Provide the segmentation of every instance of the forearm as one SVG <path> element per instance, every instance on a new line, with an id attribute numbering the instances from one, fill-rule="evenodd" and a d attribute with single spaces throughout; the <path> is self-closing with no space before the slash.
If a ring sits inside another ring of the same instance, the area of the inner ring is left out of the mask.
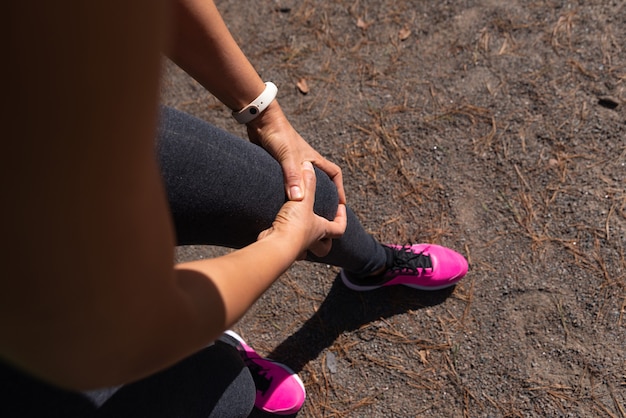
<path id="1" fill-rule="evenodd" d="M 182 288 L 186 289 L 198 311 L 198 316 L 202 323 L 201 327 L 209 332 L 215 338 L 238 321 L 251 306 L 296 259 L 300 247 L 289 240 L 276 235 L 256 242 L 244 248 L 218 258 L 207 260 L 198 260 L 180 264 L 176 267 L 177 277 Z M 219 297 L 218 303 L 223 307 L 218 311 L 214 303 L 206 302 L 215 299 L 215 294 Z"/>
<path id="2" fill-rule="evenodd" d="M 174 0 L 172 6 L 173 17 L 171 45 L 167 53 L 172 60 L 200 83 L 217 98 L 232 110 L 239 110 L 256 98 L 265 88 L 263 81 L 234 40 L 212 0 Z"/>

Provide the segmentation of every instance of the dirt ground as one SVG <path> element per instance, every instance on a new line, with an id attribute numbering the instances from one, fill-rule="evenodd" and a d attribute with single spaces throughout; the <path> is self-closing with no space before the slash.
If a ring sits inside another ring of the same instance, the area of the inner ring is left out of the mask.
<path id="1" fill-rule="evenodd" d="M 234 35 L 263 78 L 279 85 L 279 100 L 298 131 L 323 154 L 343 167 L 348 201 L 369 231 L 385 243 L 434 242 L 456 249 L 467 256 L 471 267 L 465 279 L 453 289 L 431 293 L 392 287 L 365 293 L 350 292 L 337 278 L 338 268 L 299 262 L 280 279 L 235 328 L 261 353 L 286 363 L 301 374 L 309 395 L 301 417 L 626 417 L 626 3 L 622 0 L 375 0 L 323 1 L 315 0 L 220 0 L 216 1 Z M 244 136 L 244 130 L 230 119 L 229 111 L 177 68 L 168 63 L 163 101 Z M 209 247 L 181 248 L 180 259 L 212 256 L 221 250 Z"/>

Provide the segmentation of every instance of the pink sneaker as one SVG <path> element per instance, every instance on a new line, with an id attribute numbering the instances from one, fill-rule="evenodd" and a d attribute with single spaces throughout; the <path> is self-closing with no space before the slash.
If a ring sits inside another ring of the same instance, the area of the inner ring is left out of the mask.
<path id="1" fill-rule="evenodd" d="M 256 394 L 255 407 L 266 412 L 278 415 L 289 415 L 294 414 L 302 408 L 306 395 L 304 385 L 299 376 L 286 366 L 280 363 L 259 356 L 252 348 L 247 345 L 239 335 L 229 329 L 220 339 L 229 339 L 238 349 L 244 361 L 251 373 L 257 390 Z"/>
<path id="2" fill-rule="evenodd" d="M 383 286 L 398 285 L 403 285 L 422 290 L 439 290 L 456 284 L 468 271 L 468 263 L 462 255 L 450 249 L 434 244 L 416 244 L 408 246 L 391 245 L 387 246 L 393 253 L 393 264 L 387 268 L 386 272 L 380 275 L 368 277 L 359 277 L 352 275 L 344 270 L 341 271 L 341 277 L 344 284 L 351 289 L 361 291 L 373 290 Z"/>

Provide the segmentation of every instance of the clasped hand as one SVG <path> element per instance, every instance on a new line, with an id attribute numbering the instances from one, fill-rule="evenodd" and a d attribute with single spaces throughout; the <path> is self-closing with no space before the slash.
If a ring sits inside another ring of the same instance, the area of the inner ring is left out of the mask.
<path id="1" fill-rule="evenodd" d="M 310 162 L 306 161 L 302 164 L 303 190 L 303 199 L 299 201 L 287 201 L 282 207 L 270 228 L 263 231 L 258 235 L 260 240 L 274 233 L 284 233 L 287 238 L 295 240 L 295 245 L 299 245 L 299 259 L 305 259 L 307 250 L 319 257 L 327 255 L 331 248 L 331 239 L 340 237 L 345 231 L 347 221 L 345 204 L 339 204 L 337 214 L 334 220 L 330 221 L 314 213 L 313 208 L 315 197 L 316 178 L 313 166 Z"/>

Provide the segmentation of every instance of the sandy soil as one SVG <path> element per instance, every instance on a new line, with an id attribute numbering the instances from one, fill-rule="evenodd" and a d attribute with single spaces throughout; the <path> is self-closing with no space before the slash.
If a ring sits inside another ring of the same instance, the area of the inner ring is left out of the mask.
<path id="1" fill-rule="evenodd" d="M 299 371 L 309 395 L 301 417 L 626 417 L 626 3 L 621 0 L 513 0 L 413 1 L 217 0 L 226 21 L 263 78 L 279 85 L 279 99 L 296 127 L 320 152 L 343 167 L 348 200 L 368 230 L 385 243 L 434 242 L 457 249 L 468 257 L 472 270 L 456 288 L 431 294 L 399 287 L 358 294 L 340 285 L 335 267 L 299 263 L 284 275 L 236 327 L 253 347 Z M 168 63 L 163 101 L 244 136 L 245 132 L 231 120 L 228 111 L 177 68 Z M 181 248 L 180 259 L 212 256 L 220 251 L 206 246 Z M 301 79 L 309 86 L 308 95 L 296 88 Z"/>

